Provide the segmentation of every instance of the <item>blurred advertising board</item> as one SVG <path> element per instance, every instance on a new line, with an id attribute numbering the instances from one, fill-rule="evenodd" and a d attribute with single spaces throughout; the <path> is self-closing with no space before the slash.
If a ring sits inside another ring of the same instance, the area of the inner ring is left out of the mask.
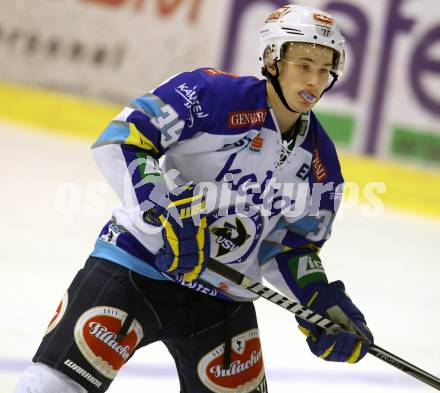
<path id="1" fill-rule="evenodd" d="M 276 7 L 284 5 L 285 1 L 271 0 L 85 0 L 2 0 L 0 7 L 0 79 L 18 82 L 123 104 L 148 91 L 170 76 L 182 71 L 199 67 L 210 66 L 245 74 L 259 75 L 259 49 L 258 32 L 267 15 Z M 336 19 L 347 39 L 347 67 L 343 78 L 322 99 L 317 110 L 337 145 L 348 150 L 440 169 L 440 2 L 436 0 L 310 0 L 296 2 L 329 11 Z"/>

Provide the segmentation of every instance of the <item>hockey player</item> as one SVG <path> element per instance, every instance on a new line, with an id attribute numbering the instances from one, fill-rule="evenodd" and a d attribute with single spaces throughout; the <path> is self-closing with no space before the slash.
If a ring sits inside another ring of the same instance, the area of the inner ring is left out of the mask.
<path id="1" fill-rule="evenodd" d="M 206 261 L 212 257 L 258 280 L 263 277 L 287 295 L 342 324 L 346 330 L 327 332 L 298 319 L 300 327 L 313 354 L 329 361 L 356 363 L 365 355 L 373 339 L 362 314 L 346 294 L 342 281 L 328 282 L 318 252 L 328 238 L 341 196 L 343 180 L 335 148 L 311 109 L 344 71 L 344 40 L 330 15 L 311 8 L 289 5 L 276 10 L 268 17 L 261 31 L 263 80 L 206 68 L 174 76 L 149 93 L 132 101 L 105 129 L 93 146 L 93 155 L 100 169 L 119 197 L 121 202 L 100 234 L 89 259 L 73 280 L 48 328 L 31 366 L 23 373 L 15 392 L 104 392 L 134 351 L 160 339 L 164 343 L 175 360 L 182 392 L 267 392 L 263 361 L 252 294 L 206 269 Z"/>

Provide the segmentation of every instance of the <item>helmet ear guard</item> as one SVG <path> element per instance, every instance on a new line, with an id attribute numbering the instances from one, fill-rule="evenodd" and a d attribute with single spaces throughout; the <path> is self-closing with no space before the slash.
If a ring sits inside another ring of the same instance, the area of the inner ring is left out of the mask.
<path id="1" fill-rule="evenodd" d="M 268 72 L 267 68 L 275 68 L 275 67 L 277 63 L 280 59 L 279 58 L 275 58 L 274 55 L 276 53 L 275 50 L 272 45 L 268 45 L 264 50 L 262 55 L 259 59 L 262 65 L 262 69 L 265 69 L 267 73 Z"/>

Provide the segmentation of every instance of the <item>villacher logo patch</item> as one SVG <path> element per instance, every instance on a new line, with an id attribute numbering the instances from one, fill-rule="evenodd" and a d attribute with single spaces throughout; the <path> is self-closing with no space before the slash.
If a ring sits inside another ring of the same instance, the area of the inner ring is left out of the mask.
<path id="1" fill-rule="evenodd" d="M 224 393 L 251 392 L 258 388 L 264 380 L 264 367 L 261 347 L 258 329 L 251 329 L 232 338 L 231 363 L 228 369 L 223 369 L 224 353 L 224 344 L 218 346 L 202 357 L 198 364 L 197 371 L 200 379 L 207 388 L 215 392 Z"/>
<path id="2" fill-rule="evenodd" d="M 74 330 L 74 336 L 76 344 L 85 358 L 96 370 L 109 379 L 114 379 L 120 369 L 131 356 L 143 337 L 143 330 L 138 321 L 134 319 L 125 337 L 119 343 L 116 339 L 118 333 L 127 315 L 127 313 L 117 308 L 104 306 L 99 306 L 88 310 L 80 316 L 76 324 Z"/>

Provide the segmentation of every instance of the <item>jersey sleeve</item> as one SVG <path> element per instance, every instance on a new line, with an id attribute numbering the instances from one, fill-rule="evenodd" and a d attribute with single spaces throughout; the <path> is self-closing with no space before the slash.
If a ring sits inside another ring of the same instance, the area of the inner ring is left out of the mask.
<path id="1" fill-rule="evenodd" d="M 206 132 L 213 127 L 211 114 L 213 97 L 210 86 L 198 73 L 193 71 L 179 74 L 171 78 L 149 93 L 135 99 L 120 112 L 106 127 L 92 147 L 92 154 L 97 164 L 104 176 L 117 194 L 123 205 L 145 211 L 152 207 L 151 194 L 153 189 L 157 195 L 163 194 L 167 189 L 164 177 L 160 170 L 158 160 L 168 149 L 200 132 Z"/>
<path id="2" fill-rule="evenodd" d="M 342 198 L 343 186 L 343 178 L 335 147 L 323 130 L 318 128 L 317 134 L 320 139 L 312 148 L 312 164 L 309 175 L 309 192 L 306 204 L 307 208 L 302 214 L 291 215 L 289 211 L 280 218 L 278 222 L 262 243 L 259 254 L 259 259 L 264 277 L 287 295 L 295 297 L 304 304 L 309 300 L 311 291 L 315 288 L 328 283 L 325 271 L 318 253 L 323 245 L 330 237 L 333 223 Z"/>

